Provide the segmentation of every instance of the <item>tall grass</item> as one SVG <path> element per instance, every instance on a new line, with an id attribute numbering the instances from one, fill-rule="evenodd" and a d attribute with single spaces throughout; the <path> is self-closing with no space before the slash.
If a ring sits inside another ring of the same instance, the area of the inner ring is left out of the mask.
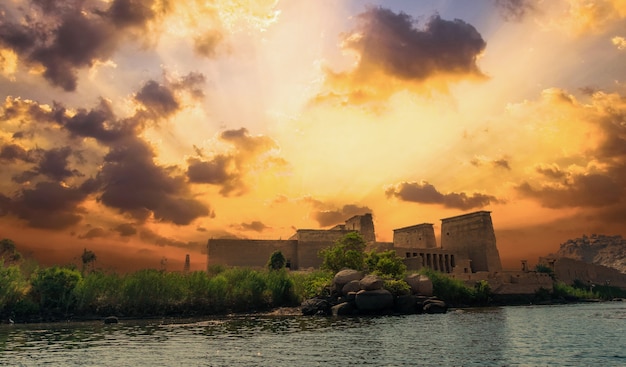
<path id="1" fill-rule="evenodd" d="M 317 272 L 309 276 L 291 273 L 284 269 L 259 271 L 245 268 L 214 269 L 210 272 L 173 273 L 147 269 L 124 275 L 109 272 L 95 271 L 83 275 L 75 269 L 56 267 L 38 269 L 28 279 L 16 265 L 6 266 L 0 262 L 0 317 L 26 320 L 42 320 L 78 317 L 87 318 L 114 315 L 125 317 L 186 316 L 218 314 L 233 312 L 248 312 L 286 306 L 295 306 L 310 293 L 298 293 L 316 287 L 308 284 L 315 284 L 318 278 Z"/>

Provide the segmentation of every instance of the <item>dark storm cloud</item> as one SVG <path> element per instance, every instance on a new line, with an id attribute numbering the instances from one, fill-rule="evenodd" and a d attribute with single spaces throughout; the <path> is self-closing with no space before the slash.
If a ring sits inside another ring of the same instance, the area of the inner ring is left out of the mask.
<path id="1" fill-rule="evenodd" d="M 477 193 L 470 195 L 463 193 L 452 193 L 444 194 L 440 192 L 432 185 L 427 182 L 404 182 L 388 188 L 385 192 L 388 197 L 395 197 L 405 201 L 427 204 L 438 204 L 449 208 L 453 208 L 465 210 L 484 207 L 490 204 L 500 202 L 496 197 L 488 195 Z"/>
<path id="2" fill-rule="evenodd" d="M 539 165 L 535 167 L 535 170 L 539 173 L 547 177 L 554 179 L 562 179 L 566 177 L 567 176 L 566 172 L 564 172 L 556 165 Z"/>
<path id="3" fill-rule="evenodd" d="M 198 183 L 211 184 L 221 186 L 220 194 L 224 196 L 244 194 L 247 188 L 244 181 L 244 177 L 250 168 L 250 164 L 271 150 L 277 148 L 275 141 L 268 137 L 262 136 L 251 136 L 245 128 L 234 130 L 226 130 L 220 134 L 220 139 L 233 145 L 234 150 L 227 154 L 219 154 L 208 160 L 202 158 L 203 154 L 201 150 L 196 149 L 196 153 L 200 153 L 200 158 L 191 158 L 186 162 L 188 163 L 187 176 L 190 183 Z"/>
<path id="4" fill-rule="evenodd" d="M 613 177 L 603 174 L 589 174 L 585 175 L 575 175 L 562 186 L 547 186 L 533 187 L 530 183 L 524 182 L 516 188 L 522 195 L 537 199 L 541 202 L 543 206 L 551 208 L 576 207 L 599 207 L 611 205 L 619 201 L 624 191 L 624 186 L 617 182 Z"/>
<path id="5" fill-rule="evenodd" d="M 518 22 L 524 20 L 525 17 L 537 11 L 536 4 L 533 0 L 492 0 L 503 18 L 508 21 L 516 21 Z"/>
<path id="6" fill-rule="evenodd" d="M 451 21 L 442 19 L 437 15 L 432 16 L 421 29 L 416 27 L 416 21 L 409 15 L 401 12 L 397 14 L 390 10 L 379 7 L 372 7 L 357 17 L 358 25 L 355 31 L 345 37 L 344 46 L 360 53 L 359 64 L 355 72 L 365 77 L 372 66 L 401 79 L 421 81 L 439 73 L 461 75 L 465 74 L 482 75 L 476 63 L 477 56 L 485 49 L 486 44 L 479 32 L 471 25 L 459 19 Z"/>
<path id="7" fill-rule="evenodd" d="M 40 148 L 28 150 L 16 144 L 7 144 L 0 146 L 0 160 L 11 165 L 11 170 L 22 169 L 22 172 L 13 173 L 13 182 L 28 183 L 37 178 L 47 178 L 60 181 L 83 176 L 75 167 L 79 164 L 97 168 L 96 178 L 83 180 L 81 191 L 95 194 L 101 204 L 114 208 L 140 222 L 153 216 L 155 220 L 184 225 L 201 216 L 214 215 L 207 206 L 193 197 L 184 173 L 174 166 L 167 167 L 154 163 L 155 154 L 151 146 L 138 136 L 150 121 L 143 110 L 139 110 L 135 115 L 122 119 L 115 115 L 109 102 L 103 99 L 92 109 L 70 109 L 56 102 L 52 108 L 44 108 L 35 102 L 16 99 L 7 99 L 0 120 L 21 120 L 25 130 L 35 138 L 45 135 L 47 131 L 53 131 L 56 147 L 46 150 Z M 50 226 L 37 219 L 36 210 L 42 210 L 42 217 L 48 219 L 51 214 L 33 205 L 27 199 L 50 187 L 45 183 L 37 183 L 37 189 L 22 190 L 18 196 L 10 198 L 4 194 L 5 213 L 10 212 L 25 220 L 32 226 L 59 229 L 78 223 L 84 214 L 79 204 L 87 195 L 78 196 L 73 205 L 62 209 L 59 218 L 51 218 Z M 171 103 L 177 91 L 186 90 L 193 91 L 204 78 L 200 74 L 192 74 L 170 83 L 171 87 L 165 87 L 155 82 L 148 82 L 136 96 L 144 104 L 160 115 L 171 115 L 180 106 Z M 82 138 L 93 138 L 103 147 L 109 150 L 103 157 L 101 150 L 85 144 Z M 69 189 L 62 187 L 56 195 L 67 193 Z M 25 170 L 20 162 L 33 165 Z M 129 232 L 123 228 L 122 235 Z"/>
<path id="8" fill-rule="evenodd" d="M 155 244 L 159 246 L 169 246 L 183 248 L 191 250 L 195 250 L 201 252 L 203 247 L 206 245 L 198 242 L 192 241 L 185 242 L 176 239 L 163 236 L 149 229 L 144 229 L 138 234 L 142 241 L 149 243 Z"/>
<path id="9" fill-rule="evenodd" d="M 87 239 L 100 238 L 104 237 L 108 234 L 107 233 L 103 228 L 99 227 L 94 227 L 96 228 L 92 228 L 89 230 L 84 234 L 78 236 L 79 239 Z"/>
<path id="10" fill-rule="evenodd" d="M 31 189 L 21 189 L 12 199 L 0 193 L 0 203 L 6 207 L 0 211 L 13 213 L 19 218 L 27 221 L 28 225 L 32 227 L 58 230 L 67 228 L 79 222 L 84 214 L 84 210 L 80 208 L 80 204 L 84 201 L 90 192 L 90 186 L 85 184 L 78 187 L 67 187 L 56 182 L 39 182 Z"/>
<path id="11" fill-rule="evenodd" d="M 156 0 L 114 0 L 106 13 L 106 14 L 116 26 L 124 28 L 127 27 L 142 27 L 147 23 L 155 19 L 158 14 L 153 10 Z M 167 2 L 162 2 L 166 7 L 160 10 L 166 12 L 167 10 Z"/>
<path id="12" fill-rule="evenodd" d="M 504 169 L 511 170 L 510 164 L 508 160 L 503 158 L 504 159 L 498 159 L 493 161 L 492 163 L 494 166 L 495 167 L 503 168 Z"/>
<path id="13" fill-rule="evenodd" d="M 9 162 L 21 161 L 29 163 L 33 163 L 36 161 L 33 153 L 31 150 L 27 150 L 20 146 L 16 144 L 5 144 L 0 149 L 0 161 Z"/>
<path id="14" fill-rule="evenodd" d="M 36 170 L 37 173 L 44 175 L 52 179 L 60 181 L 73 176 L 79 176 L 81 175 L 79 171 L 75 169 L 71 169 L 68 167 L 69 163 L 68 159 L 73 152 L 69 146 L 52 149 L 45 152 Z"/>
<path id="15" fill-rule="evenodd" d="M 333 210 L 322 210 L 314 212 L 314 219 L 318 222 L 321 227 L 325 227 L 338 224 L 343 223 L 348 219 L 356 215 L 361 215 L 369 213 L 372 213 L 372 209 L 366 206 L 363 207 L 351 204 L 347 204 L 349 205 L 344 205 L 341 209 Z"/>
<path id="16" fill-rule="evenodd" d="M 259 221 L 253 221 L 249 223 L 241 223 L 241 228 L 244 230 L 248 231 L 263 232 L 264 230 L 270 228 L 263 223 Z"/>
<path id="17" fill-rule="evenodd" d="M 180 106 L 178 101 L 171 89 L 152 80 L 147 82 L 135 96 L 135 100 L 141 103 L 150 113 L 152 117 L 168 117 L 177 111 Z"/>
<path id="18" fill-rule="evenodd" d="M 599 92 L 593 95 L 596 115 L 590 116 L 589 121 L 599 127 L 602 132 L 598 135 L 601 139 L 596 148 L 586 152 L 586 159 L 590 162 L 596 162 L 595 166 L 603 168 L 586 173 L 569 173 L 561 171 L 556 165 L 540 165 L 535 169 L 543 175 L 555 179 L 559 179 L 558 185 L 538 183 L 528 180 L 517 186 L 518 192 L 523 196 L 537 200 L 542 206 L 552 208 L 580 207 L 592 209 L 595 216 L 606 218 L 626 212 L 626 202 L 622 199 L 626 191 L 626 107 L 624 96 L 612 95 Z M 618 216 L 613 221 L 623 218 Z"/>
<path id="19" fill-rule="evenodd" d="M 113 228 L 113 230 L 123 237 L 127 237 L 135 235 L 137 232 L 136 226 L 130 223 L 122 223 Z"/>
<path id="20" fill-rule="evenodd" d="M 200 98 L 204 97 L 204 92 L 201 86 L 206 83 L 206 78 L 203 73 L 195 72 L 191 72 L 184 76 L 178 81 L 174 81 L 172 84 L 173 88 L 180 90 L 187 90 L 195 98 Z"/>
<path id="21" fill-rule="evenodd" d="M 147 23 L 155 20 L 157 14 L 153 11 L 155 3 L 159 5 L 161 14 L 167 13 L 168 8 L 152 0 L 116 0 L 110 3 L 108 9 L 96 8 L 94 2 L 72 1 L 68 2 L 33 0 L 30 6 L 23 8 L 21 15 L 5 12 L 0 25 L 0 43 L 14 50 L 24 62 L 30 65 L 41 65 L 44 70 L 43 75 L 50 84 L 68 91 L 74 91 L 77 86 L 77 73 L 79 69 L 92 67 L 97 61 L 106 61 L 113 55 L 128 28 L 144 28 Z"/>
<path id="22" fill-rule="evenodd" d="M 187 176 L 190 182 L 195 183 L 203 183 L 219 185 L 224 185 L 236 178 L 235 176 L 228 173 L 228 167 L 232 161 L 231 157 L 223 155 L 218 155 L 209 161 L 202 161 L 196 158 L 190 158 L 188 161 L 188 165 Z"/>
<path id="23" fill-rule="evenodd" d="M 198 217 L 209 215 L 209 209 L 199 201 L 193 198 L 189 192 L 184 177 L 176 174 L 174 168 L 162 167 L 154 163 L 154 153 L 151 147 L 144 141 L 134 137 L 130 137 L 122 140 L 110 150 L 104 159 L 105 162 L 97 177 L 97 181 L 101 184 L 102 192 L 100 199 L 103 204 L 129 214 L 138 220 L 146 220 L 146 211 L 152 212 L 155 219 L 174 223 L 180 225 L 188 224 Z"/>
<path id="24" fill-rule="evenodd" d="M 124 136 L 133 135 L 138 123 L 134 120 L 118 120 L 113 111 L 110 102 L 101 99 L 99 104 L 94 108 L 89 110 L 83 109 L 79 109 L 73 116 L 68 118 L 65 113 L 65 108 L 59 104 L 55 105 L 56 113 L 56 120 L 63 125 L 73 136 L 94 138 L 99 142 L 105 144 L 111 143 L 119 139 Z"/>

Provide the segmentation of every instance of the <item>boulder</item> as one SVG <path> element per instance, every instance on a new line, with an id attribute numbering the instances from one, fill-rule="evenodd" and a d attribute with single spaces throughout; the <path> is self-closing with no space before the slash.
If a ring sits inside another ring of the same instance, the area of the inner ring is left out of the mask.
<path id="1" fill-rule="evenodd" d="M 345 296 L 349 294 L 347 293 L 353 292 L 357 292 L 361 290 L 361 284 L 359 280 L 352 280 L 343 286 L 342 290 L 342 294 Z"/>
<path id="2" fill-rule="evenodd" d="M 108 316 L 103 320 L 104 324 L 117 324 L 119 321 L 117 317 L 115 316 Z"/>
<path id="3" fill-rule="evenodd" d="M 394 304 L 393 299 L 393 295 L 388 291 L 384 289 L 379 289 L 370 291 L 362 290 L 357 293 L 355 297 L 355 304 L 359 311 L 370 312 L 375 311 L 379 311 L 387 309 L 392 308 Z"/>
<path id="4" fill-rule="evenodd" d="M 346 298 L 346 301 L 350 302 L 354 302 L 356 297 L 357 292 L 348 292 L 348 293 L 345 298 Z"/>
<path id="5" fill-rule="evenodd" d="M 360 280 L 360 285 L 361 289 L 368 291 L 378 290 L 383 288 L 384 282 L 381 278 L 375 275 L 367 275 Z"/>
<path id="6" fill-rule="evenodd" d="M 331 308 L 330 304 L 327 300 L 323 299 L 316 298 L 312 298 L 304 301 L 301 306 L 301 310 L 303 315 L 307 316 L 314 315 L 331 315 Z"/>
<path id="7" fill-rule="evenodd" d="M 401 314 L 414 314 L 418 312 L 417 296 L 413 295 L 402 295 L 395 298 L 394 308 L 394 312 Z"/>
<path id="8" fill-rule="evenodd" d="M 345 269 L 340 271 L 334 276 L 333 283 L 335 285 L 335 289 L 341 290 L 345 284 L 353 280 L 359 280 L 363 278 L 363 274 L 359 271 L 351 269 Z"/>
<path id="9" fill-rule="evenodd" d="M 447 304 L 443 301 L 439 300 L 431 299 L 425 302 L 423 306 L 423 311 L 424 313 L 433 314 L 439 314 L 446 313 L 448 308 Z"/>
<path id="10" fill-rule="evenodd" d="M 331 312 L 333 316 L 351 315 L 354 314 L 355 310 L 353 303 L 345 302 L 336 305 L 331 308 Z"/>
<path id="11" fill-rule="evenodd" d="M 428 296 L 433 296 L 433 285 L 431 280 L 427 276 L 418 274 L 410 274 L 404 279 L 409 285 L 413 294 Z"/>

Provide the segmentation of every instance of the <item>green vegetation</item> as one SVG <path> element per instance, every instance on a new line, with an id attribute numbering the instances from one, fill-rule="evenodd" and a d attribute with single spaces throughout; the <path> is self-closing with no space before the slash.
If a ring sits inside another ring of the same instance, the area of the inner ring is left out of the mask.
<path id="1" fill-rule="evenodd" d="M 552 296 L 555 298 L 574 299 L 595 299 L 610 300 L 614 298 L 626 298 L 626 290 L 616 287 L 608 285 L 604 285 L 586 284 L 579 280 L 575 280 L 572 285 L 568 285 L 562 282 L 557 282 L 554 284 Z"/>
<path id="2" fill-rule="evenodd" d="M 275 251 L 271 254 L 267 264 L 268 269 L 273 270 L 279 270 L 285 268 L 286 264 L 286 260 L 284 256 L 281 251 L 277 250 L 278 251 Z"/>
<path id="3" fill-rule="evenodd" d="M 358 232 L 350 232 L 340 239 L 336 241 L 334 245 L 320 251 L 319 255 L 323 260 L 321 267 L 324 270 L 328 270 L 335 273 L 345 268 L 348 268 L 361 271 L 365 269 L 366 263 L 365 264 L 366 256 L 364 251 L 366 246 L 364 239 Z"/>
<path id="4" fill-rule="evenodd" d="M 395 251 L 389 250 L 390 251 L 378 252 L 373 251 L 367 254 L 366 260 L 367 270 L 371 273 L 378 275 L 385 279 L 402 280 L 406 277 L 406 266 L 402 261 L 402 259 L 396 255 Z"/>
<path id="5" fill-rule="evenodd" d="M 539 273 L 543 273 L 547 274 L 553 279 L 555 279 L 555 275 L 553 269 L 546 265 L 542 264 L 537 264 L 535 268 L 535 271 Z"/>
<path id="6" fill-rule="evenodd" d="M 28 279 L 24 278 L 18 266 L 0 264 L 0 317 L 23 321 L 27 320 L 36 321 L 55 320 L 69 318 L 88 318 L 115 315 L 123 317 L 190 316 L 261 310 L 284 306 L 298 306 L 302 299 L 298 292 L 307 288 L 312 289 L 321 279 L 315 272 L 311 276 L 290 274 L 286 269 L 258 271 L 244 268 L 231 268 L 214 275 L 204 272 L 176 273 L 147 269 L 124 275 L 94 271 L 84 275 L 74 269 L 56 266 L 38 270 Z"/>
<path id="7" fill-rule="evenodd" d="M 473 288 L 466 286 L 464 282 L 458 279 L 452 278 L 444 274 L 428 268 L 422 268 L 419 273 L 429 277 L 433 284 L 433 294 L 444 300 L 448 303 L 455 306 L 464 305 L 483 305 L 488 304 L 490 297 L 490 289 L 487 281 L 479 281 Z"/>

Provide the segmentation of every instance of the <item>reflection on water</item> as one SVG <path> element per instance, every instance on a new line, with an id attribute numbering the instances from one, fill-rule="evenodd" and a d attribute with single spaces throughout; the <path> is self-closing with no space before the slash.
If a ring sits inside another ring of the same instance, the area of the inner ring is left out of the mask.
<path id="1" fill-rule="evenodd" d="M 610 303 L 555 306 L 512 307 L 458 310 L 442 315 L 424 315 L 340 318 L 247 316 L 206 320 L 156 320 L 126 321 L 119 324 L 105 325 L 99 322 L 0 326 L 0 365 L 17 366 L 125 366 L 148 365 L 171 366 L 261 366 L 387 365 L 392 366 L 438 365 L 445 366 L 533 366 L 552 365 L 567 366 L 598 365 L 609 366 L 626 365 L 626 303 Z"/>

